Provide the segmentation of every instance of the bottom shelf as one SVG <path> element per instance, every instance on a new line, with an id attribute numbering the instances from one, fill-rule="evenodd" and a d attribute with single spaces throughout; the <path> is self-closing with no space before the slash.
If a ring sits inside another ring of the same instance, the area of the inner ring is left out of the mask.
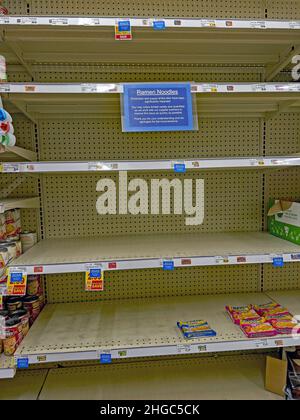
<path id="1" fill-rule="evenodd" d="M 234 325 L 225 311 L 225 306 L 229 304 L 235 306 L 246 305 L 252 303 L 268 303 L 272 298 L 285 306 L 295 315 L 300 314 L 300 291 L 292 292 L 278 292 L 269 295 L 262 293 L 205 296 L 193 296 L 147 299 L 128 301 L 58 304 L 50 304 L 46 306 L 19 347 L 16 353 L 16 359 L 28 359 L 29 364 L 53 362 L 88 360 L 101 360 L 101 355 L 105 354 L 114 359 L 120 359 L 136 357 L 159 356 L 186 354 L 212 353 L 239 350 L 266 349 L 300 345 L 300 336 L 280 335 L 271 338 L 257 339 L 247 339 L 238 326 Z M 191 340 L 184 339 L 175 324 L 179 320 L 192 320 L 195 319 L 205 319 L 216 332 L 217 336 Z"/>
<path id="2" fill-rule="evenodd" d="M 51 369 L 40 395 L 39 399 L 46 400 L 68 399 L 77 400 L 85 399 L 92 400 L 145 400 L 149 399 L 156 400 L 212 400 L 216 399 L 227 400 L 278 400 L 283 398 L 268 392 L 264 389 L 265 357 L 258 355 L 252 356 L 232 356 L 216 358 L 200 358 L 152 361 L 147 363 L 139 363 L 121 364 L 110 366 L 96 366 L 60 369 Z"/>

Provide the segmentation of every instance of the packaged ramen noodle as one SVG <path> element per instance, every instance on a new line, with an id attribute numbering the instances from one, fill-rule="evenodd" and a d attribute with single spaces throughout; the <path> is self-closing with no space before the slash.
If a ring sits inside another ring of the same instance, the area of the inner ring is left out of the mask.
<path id="1" fill-rule="evenodd" d="M 246 320 L 253 320 L 260 319 L 260 317 L 252 307 L 251 305 L 246 305 L 248 306 L 226 306 L 226 310 L 229 314 L 232 320 L 235 324 L 240 325 L 241 321 Z"/>
<path id="2" fill-rule="evenodd" d="M 209 337 L 216 336 L 216 332 L 210 328 L 209 324 L 204 320 L 194 320 L 192 321 L 178 321 L 177 324 L 178 328 L 180 329 L 182 333 L 185 338 L 190 339 L 202 337 Z"/>

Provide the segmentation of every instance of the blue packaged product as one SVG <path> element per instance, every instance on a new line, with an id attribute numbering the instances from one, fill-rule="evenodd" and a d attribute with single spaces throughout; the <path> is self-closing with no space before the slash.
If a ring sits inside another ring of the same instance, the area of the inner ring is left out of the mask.
<path id="1" fill-rule="evenodd" d="M 208 323 L 204 320 L 194 320 L 192 321 L 178 321 L 177 324 L 178 328 L 180 329 L 182 333 L 185 338 L 190 339 L 202 337 L 213 337 L 217 335 L 215 331 L 211 329 Z"/>

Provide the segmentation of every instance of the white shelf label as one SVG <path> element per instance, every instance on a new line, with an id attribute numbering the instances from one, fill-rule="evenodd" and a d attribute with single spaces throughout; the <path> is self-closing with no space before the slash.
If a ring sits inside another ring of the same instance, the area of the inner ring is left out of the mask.
<path id="1" fill-rule="evenodd" d="M 296 21 L 292 22 L 289 22 L 289 25 L 290 29 L 300 29 L 300 21 Z"/>
<path id="2" fill-rule="evenodd" d="M 201 26 L 204 27 L 216 27 L 216 21 L 214 20 L 201 20 Z"/>
<path id="3" fill-rule="evenodd" d="M 98 18 L 79 18 L 79 25 L 86 26 L 96 26 L 100 25 L 100 19 Z"/>
<path id="4" fill-rule="evenodd" d="M 265 29 L 266 27 L 266 21 L 254 21 L 250 22 L 250 27 L 252 28 L 261 29 Z"/>
<path id="5" fill-rule="evenodd" d="M 81 92 L 86 93 L 97 93 L 97 85 L 93 84 L 82 84 L 81 87 Z"/>
<path id="6" fill-rule="evenodd" d="M 266 92 L 267 90 L 267 86 L 263 84 L 259 84 L 252 87 L 253 92 Z"/>
<path id="7" fill-rule="evenodd" d="M 0 19 L 0 24 L 9 24 L 10 20 L 10 19 L 9 17 L 1 16 Z"/>
<path id="8" fill-rule="evenodd" d="M 17 19 L 18 24 L 19 23 L 31 25 L 35 25 L 39 22 L 38 21 L 36 17 L 22 17 L 21 19 Z"/>
<path id="9" fill-rule="evenodd" d="M 4 93 L 9 92 L 10 92 L 10 86 L 6 84 L 0 84 L 0 92 Z"/>
<path id="10" fill-rule="evenodd" d="M 3 166 L 3 172 L 6 173 L 14 173 L 21 172 L 22 165 L 17 163 L 4 163 Z"/>
<path id="11" fill-rule="evenodd" d="M 215 258 L 216 264 L 225 264 L 229 263 L 229 261 L 228 257 L 222 256 L 216 256 Z"/>
<path id="12" fill-rule="evenodd" d="M 265 340 L 261 340 L 255 341 L 255 346 L 258 348 L 268 347 L 268 342 L 265 338 Z"/>
<path id="13" fill-rule="evenodd" d="M 251 161 L 250 159 L 250 164 L 253 166 L 263 166 L 265 165 L 265 161 L 262 159 L 252 159 Z"/>
<path id="14" fill-rule="evenodd" d="M 179 354 L 186 353 L 190 353 L 191 351 L 191 345 L 187 344 L 182 344 L 184 345 L 177 345 L 177 353 L 181 353 Z"/>
<path id="15" fill-rule="evenodd" d="M 51 25 L 68 25 L 69 23 L 69 19 L 67 18 L 52 18 L 48 20 Z"/>
<path id="16" fill-rule="evenodd" d="M 218 88 L 217 85 L 212 85 L 214 84 L 205 85 L 204 83 L 203 88 L 203 92 L 213 93 L 218 92 Z"/>

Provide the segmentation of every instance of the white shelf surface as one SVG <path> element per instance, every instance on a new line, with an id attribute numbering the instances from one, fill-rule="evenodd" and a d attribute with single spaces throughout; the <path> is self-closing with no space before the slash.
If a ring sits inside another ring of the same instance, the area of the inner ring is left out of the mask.
<path id="1" fill-rule="evenodd" d="M 14 357 L 4 356 L 6 355 L 2 354 L 0 356 L 0 379 L 11 378 L 13 378 L 15 375 L 16 370 L 15 365 L 15 361 Z"/>
<path id="2" fill-rule="evenodd" d="M 119 161 L 63 161 L 41 162 L 20 162 L 12 164 L 3 162 L 2 167 L 4 173 L 14 173 L 16 172 L 29 173 L 89 172 L 132 171 L 167 170 L 172 170 L 176 172 L 176 164 L 184 165 L 185 169 L 194 169 L 198 170 L 215 169 L 231 169 L 238 168 L 242 169 L 257 168 L 268 168 L 300 166 L 300 156 L 276 156 L 272 157 L 256 157 L 234 158 L 185 159 L 161 160 Z"/>
<path id="3" fill-rule="evenodd" d="M 39 208 L 40 206 L 40 201 L 39 197 L 32 197 L 28 198 L 12 198 L 0 199 L 0 213 L 4 213 L 6 211 L 13 209 L 22 209 Z"/>
<path id="4" fill-rule="evenodd" d="M 235 355 L 215 358 L 210 357 L 179 359 L 181 360 L 153 361 L 146 363 L 141 362 L 109 366 L 92 366 L 58 369 L 51 369 L 48 375 L 39 397 L 40 400 L 55 400 L 59 399 L 68 400 L 131 400 L 193 400 L 197 401 L 206 400 L 283 400 L 277 395 L 264 390 L 265 362 L 265 357 L 261 355 L 241 356 Z"/>
<path id="5" fill-rule="evenodd" d="M 239 350 L 270 349 L 296 345 L 300 345 L 300 336 L 280 335 L 271 338 L 255 339 L 247 339 L 238 326 L 234 325 L 225 310 L 225 305 L 246 305 L 252 303 L 262 304 L 270 301 L 270 297 L 263 293 L 245 294 L 177 297 L 108 302 L 57 304 L 48 304 L 42 312 L 15 354 L 16 359 L 28 358 L 29 364 L 51 362 L 59 362 L 77 360 L 100 360 L 100 354 L 110 354 L 112 359 L 154 356 L 160 356 L 223 352 Z M 218 336 L 187 340 L 183 337 L 177 327 L 176 322 L 180 320 L 186 321 L 195 319 L 205 319 L 216 332 Z M 298 298 L 297 307 L 290 308 L 300 314 L 300 291 L 294 293 Z M 290 310 L 289 299 L 285 296 L 285 303 Z M 281 296 L 277 293 L 277 301 L 281 304 Z"/>
<path id="6" fill-rule="evenodd" d="M 99 237 L 68 239 L 54 239 L 42 240 L 12 263 L 11 267 L 21 267 L 26 268 L 27 274 L 42 273 L 46 274 L 80 272 L 85 272 L 87 263 L 101 263 L 104 270 L 142 269 L 162 267 L 164 259 L 173 259 L 175 267 L 221 265 L 267 263 L 272 263 L 274 257 L 281 256 L 286 263 L 300 261 L 300 246 L 273 236 L 267 233 L 257 232 L 238 233 L 184 234 L 134 235 L 128 235 L 108 237 Z"/>

